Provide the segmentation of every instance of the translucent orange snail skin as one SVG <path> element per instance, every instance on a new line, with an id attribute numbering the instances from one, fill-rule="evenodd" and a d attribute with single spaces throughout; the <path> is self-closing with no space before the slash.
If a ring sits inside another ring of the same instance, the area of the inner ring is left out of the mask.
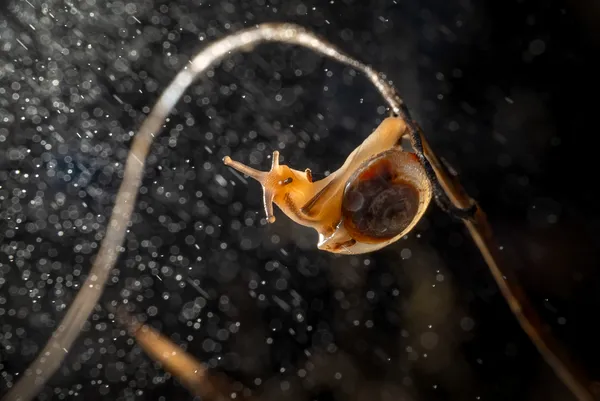
<path id="1" fill-rule="evenodd" d="M 290 218 L 298 224 L 314 228 L 319 234 L 318 248 L 334 253 L 359 254 L 378 250 L 396 241 L 410 231 L 422 217 L 432 199 L 432 186 L 423 167 L 415 154 L 403 150 L 399 144 L 407 127 L 403 119 L 390 116 L 358 147 L 348 157 L 341 168 L 320 181 L 313 181 L 310 170 L 301 171 L 279 164 L 279 152 L 273 152 L 271 171 L 259 171 L 226 157 L 222 160 L 225 164 L 256 180 L 262 185 L 265 212 L 269 222 L 274 223 L 273 202 Z"/>

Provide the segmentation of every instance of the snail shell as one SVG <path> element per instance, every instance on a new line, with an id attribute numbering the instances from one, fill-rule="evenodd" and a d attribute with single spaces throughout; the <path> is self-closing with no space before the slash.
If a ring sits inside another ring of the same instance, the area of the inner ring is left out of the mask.
<path id="1" fill-rule="evenodd" d="M 414 166 L 406 160 L 413 158 L 412 154 L 398 150 L 391 150 L 380 154 L 367 162 L 363 163 L 350 178 L 345 188 L 342 204 L 342 210 L 343 222 L 346 229 L 357 241 L 367 243 L 377 243 L 383 240 L 387 240 L 403 234 L 427 204 L 431 197 L 427 195 L 430 191 L 423 169 Z"/>
<path id="2" fill-rule="evenodd" d="M 413 153 L 403 151 L 398 147 L 383 152 L 362 163 L 349 178 L 344 189 L 341 205 L 341 221 L 334 234 L 326 238 L 321 238 L 319 248 L 344 253 L 360 253 L 377 250 L 397 240 L 408 233 L 414 227 L 424 214 L 432 198 L 432 187 L 421 164 Z"/>

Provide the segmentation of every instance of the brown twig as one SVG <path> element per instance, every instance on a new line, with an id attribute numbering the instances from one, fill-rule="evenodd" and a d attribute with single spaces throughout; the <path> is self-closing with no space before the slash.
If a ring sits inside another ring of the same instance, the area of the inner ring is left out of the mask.
<path id="1" fill-rule="evenodd" d="M 591 391 L 592 386 L 583 370 L 574 363 L 563 348 L 545 326 L 543 322 L 519 284 L 512 271 L 502 265 L 502 255 L 484 211 L 479 206 L 473 220 L 463 220 L 473 240 L 481 253 L 505 299 L 522 328 L 531 340 L 542 356 L 555 373 L 579 401 L 591 401 L 595 399 Z M 421 131 L 425 155 L 430 160 L 442 187 L 454 205 L 459 208 L 469 207 L 473 201 L 468 195 L 456 177 L 449 175 L 429 145 L 425 137 Z"/>

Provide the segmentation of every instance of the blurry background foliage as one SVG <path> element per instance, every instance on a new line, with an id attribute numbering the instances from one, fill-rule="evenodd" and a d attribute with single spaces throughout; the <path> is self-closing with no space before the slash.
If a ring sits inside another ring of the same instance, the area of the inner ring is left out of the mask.
<path id="1" fill-rule="evenodd" d="M 122 175 L 130 138 L 164 88 L 202 45 L 233 31 L 265 21 L 292 21 L 308 27 L 389 76 L 423 126 L 434 149 L 458 171 L 470 194 L 484 206 L 508 260 L 546 322 L 595 379 L 600 377 L 598 337 L 600 219 L 595 192 L 596 148 L 586 143 L 596 138 L 599 82 L 600 9 L 596 1 L 385 0 L 121 1 L 11 1 L 0 4 L 0 392 L 4 391 L 43 346 L 79 288 L 102 237 Z M 361 75 L 303 49 L 268 44 L 251 53 L 234 56 L 186 93 L 151 151 L 126 247 L 101 302 L 133 302 L 150 323 L 209 365 L 256 389 L 278 388 L 289 400 L 568 400 L 572 397 L 546 366 L 516 322 L 464 228 L 434 207 L 408 238 L 372 255 L 342 257 L 317 251 L 315 233 L 280 217 L 274 225 L 264 225 L 259 185 L 243 183 L 220 163 L 225 154 L 264 169 L 269 153 L 278 148 L 284 161 L 296 168 L 311 168 L 317 178 L 335 169 L 387 113 L 380 98 Z M 87 328 L 39 399 L 189 399 L 190 395 L 138 349 L 131 338 L 108 318 L 106 309 L 99 305 Z"/>

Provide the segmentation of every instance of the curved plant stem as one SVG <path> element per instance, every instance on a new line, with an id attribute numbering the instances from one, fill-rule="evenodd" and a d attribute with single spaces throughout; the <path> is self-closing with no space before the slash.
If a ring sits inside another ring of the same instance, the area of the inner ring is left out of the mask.
<path id="1" fill-rule="evenodd" d="M 272 23 L 259 25 L 229 35 L 207 46 L 194 57 L 189 66 L 180 72 L 164 91 L 135 136 L 127 159 L 123 181 L 118 191 L 113 211 L 103 241 L 86 280 L 59 325 L 44 348 L 23 374 L 21 378 L 2 400 L 9 401 L 28 401 L 34 398 L 57 370 L 75 341 L 101 295 L 110 273 L 117 261 L 136 201 L 137 194 L 141 183 L 145 161 L 155 136 L 159 134 L 167 117 L 192 82 L 224 58 L 235 52 L 251 50 L 255 45 L 270 42 L 285 43 L 305 47 L 364 73 L 381 94 L 396 115 L 404 115 L 406 109 L 396 91 L 377 71 L 344 53 L 331 44 L 299 26 L 291 24 Z M 474 221 L 465 223 L 517 318 L 540 352 L 559 377 L 580 401 L 592 401 L 586 383 L 567 363 L 549 333 L 543 335 L 539 319 L 514 280 L 506 280 L 507 270 L 499 267 L 499 256 L 483 213 L 480 209 Z M 453 203 L 459 207 L 469 206 L 461 187 L 448 178 L 423 137 L 423 144 L 445 190 Z"/>
<path id="2" fill-rule="evenodd" d="M 164 91 L 134 137 L 125 167 L 124 178 L 118 192 L 106 233 L 88 276 L 64 317 L 44 348 L 26 370 L 18 382 L 4 397 L 3 401 L 29 401 L 35 397 L 59 367 L 75 341 L 101 295 L 110 273 L 117 261 L 136 201 L 137 194 L 141 183 L 145 162 L 154 138 L 159 134 L 167 117 L 189 86 L 200 76 L 223 59 L 235 52 L 252 50 L 258 44 L 276 42 L 302 46 L 361 71 L 387 100 L 395 113 L 399 113 L 402 102 L 391 85 L 384 81 L 375 70 L 340 51 L 335 47 L 302 27 L 293 24 L 277 23 L 268 23 L 259 25 L 231 34 L 212 43 L 197 54 L 186 68 L 180 71 Z"/>

